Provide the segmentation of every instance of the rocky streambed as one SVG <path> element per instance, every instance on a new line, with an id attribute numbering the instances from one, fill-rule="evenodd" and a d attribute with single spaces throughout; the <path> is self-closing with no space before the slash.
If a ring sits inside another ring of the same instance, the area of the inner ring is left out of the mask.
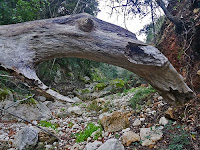
<path id="1" fill-rule="evenodd" d="M 48 101 L 43 97 L 37 97 L 36 104 L 19 104 L 7 110 L 7 112 L 11 112 L 32 122 L 28 123 L 18 118 L 12 116 L 5 112 L 1 114 L 0 127 L 0 149 L 5 150 L 24 149 L 65 150 L 106 150 L 118 150 L 149 149 L 168 149 L 172 140 L 174 131 L 178 125 L 174 118 L 174 110 L 165 103 L 162 97 L 155 93 L 149 97 L 140 105 L 134 110 L 130 105 L 130 100 L 136 92 L 129 92 L 125 93 L 119 93 L 103 97 L 104 98 L 98 98 L 92 101 L 83 101 L 76 97 L 73 99 L 77 102 L 74 104 L 66 103 L 58 101 L 52 102 L 53 101 Z M 13 103 L 9 98 L 2 102 L 1 105 L 4 109 Z M 56 136 L 53 136 L 33 125 L 33 124 L 37 125 Z M 177 133 L 180 129 L 186 133 L 187 127 L 179 126 Z M 189 139 L 188 137 L 184 137 L 183 141 Z M 198 136 L 194 134 L 196 139 Z M 187 146 L 188 144 L 183 145 Z"/>

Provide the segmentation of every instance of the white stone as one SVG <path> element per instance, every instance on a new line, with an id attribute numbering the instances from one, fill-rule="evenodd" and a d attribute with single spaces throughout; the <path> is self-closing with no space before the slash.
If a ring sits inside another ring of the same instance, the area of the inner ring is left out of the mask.
<path id="1" fill-rule="evenodd" d="M 107 132 L 106 132 L 102 133 L 103 138 L 104 137 L 106 137 L 110 134 Z"/>
<path id="2" fill-rule="evenodd" d="M 141 125 L 141 120 L 137 119 L 136 119 L 133 124 L 133 126 L 137 126 Z M 141 119 L 141 118 L 140 117 L 140 119 Z"/>
<path id="3" fill-rule="evenodd" d="M 90 137 L 87 138 L 87 143 L 91 141 L 93 139 Z"/>
<path id="4" fill-rule="evenodd" d="M 80 145 L 76 143 L 75 143 L 72 148 L 74 150 L 79 150 Z"/>
<path id="5" fill-rule="evenodd" d="M 94 141 L 93 143 L 89 143 L 85 146 L 85 150 L 96 150 L 98 147 L 102 145 L 102 142 L 98 141 Z"/>
<path id="6" fill-rule="evenodd" d="M 123 145 L 129 146 L 132 142 L 140 141 L 140 136 L 137 134 L 131 131 L 130 131 L 123 133 L 122 138 Z"/>
<path id="7" fill-rule="evenodd" d="M 33 124 L 37 125 L 39 123 L 36 121 L 32 121 Z"/>
<path id="8" fill-rule="evenodd" d="M 81 127 L 77 124 L 75 124 L 71 127 L 74 129 L 79 129 Z"/>
<path id="9" fill-rule="evenodd" d="M 149 128 L 140 128 L 140 135 L 142 143 L 142 146 L 147 146 L 152 145 L 156 143 L 156 141 L 160 140 L 162 138 L 163 134 L 160 129 L 153 127 Z"/>
<path id="10" fill-rule="evenodd" d="M 160 102 L 158 105 L 159 108 L 163 106 L 164 105 L 166 105 L 164 103 Z"/>
<path id="11" fill-rule="evenodd" d="M 147 108 L 146 111 L 148 113 L 152 110 L 149 108 Z"/>
<path id="12" fill-rule="evenodd" d="M 169 120 L 164 117 L 161 117 L 159 121 L 159 124 L 162 125 L 167 125 L 169 121 L 167 121 Z"/>
<path id="13" fill-rule="evenodd" d="M 67 111 L 70 113 L 74 113 L 80 115 L 83 113 L 83 112 L 80 107 L 76 106 L 72 107 L 69 107 Z"/>
<path id="14" fill-rule="evenodd" d="M 107 140 L 104 144 L 100 146 L 97 150 L 124 150 L 124 146 L 121 144 L 119 140 L 112 138 L 114 139 L 111 139 Z"/>
<path id="15" fill-rule="evenodd" d="M 50 150 L 52 149 L 52 145 L 45 145 L 45 149 L 46 148 L 45 150 Z"/>
<path id="16" fill-rule="evenodd" d="M 158 98 L 159 101 L 163 100 L 163 98 L 164 97 L 160 96 Z"/>
<path id="17" fill-rule="evenodd" d="M 122 130 L 123 133 L 126 132 L 130 131 L 130 128 L 127 128 Z"/>
<path id="18" fill-rule="evenodd" d="M 38 132 L 37 130 L 33 128 L 26 127 L 24 128 L 18 132 L 16 136 L 15 137 L 14 141 L 13 141 L 15 146 L 18 147 L 19 150 L 21 150 L 29 146 L 35 146 L 37 144 L 38 138 Z"/>
<path id="19" fill-rule="evenodd" d="M 44 102 L 46 101 L 46 97 L 42 96 L 38 96 L 35 98 L 39 101 Z"/>
<path id="20" fill-rule="evenodd" d="M 156 110 L 154 110 L 150 113 L 154 115 L 156 114 Z"/>
<path id="21" fill-rule="evenodd" d="M 81 101 L 78 97 L 74 97 L 73 100 L 76 102 L 81 102 Z"/>
<path id="22" fill-rule="evenodd" d="M 140 121 L 144 121 L 146 119 L 144 118 L 140 118 Z"/>

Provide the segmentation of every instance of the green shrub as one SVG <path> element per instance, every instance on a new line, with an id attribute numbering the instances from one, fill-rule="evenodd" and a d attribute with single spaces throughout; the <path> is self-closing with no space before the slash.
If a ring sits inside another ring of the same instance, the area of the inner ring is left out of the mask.
<path id="1" fill-rule="evenodd" d="M 125 82 L 121 79 L 113 79 L 115 80 L 111 80 L 110 84 L 113 86 L 117 88 L 123 88 L 125 86 Z"/>
<path id="2" fill-rule="evenodd" d="M 37 125 L 44 127 L 45 127 L 51 128 L 55 130 L 60 126 L 58 124 L 54 124 L 50 122 L 46 121 L 39 121 L 41 122 Z"/>
<path id="3" fill-rule="evenodd" d="M 99 83 L 95 85 L 95 89 L 96 91 L 100 91 L 104 89 L 107 85 L 104 83 Z"/>
<path id="4" fill-rule="evenodd" d="M 85 130 L 77 134 L 76 135 L 76 142 L 80 143 L 81 142 L 85 141 L 88 137 L 90 137 L 93 132 L 97 131 L 97 133 L 95 134 L 94 139 L 98 139 L 101 135 L 102 137 L 102 130 L 101 126 L 97 126 L 93 123 L 88 123 L 88 124 Z M 100 130 L 98 131 L 96 130 Z"/>
<path id="5" fill-rule="evenodd" d="M 2 100 L 7 99 L 5 98 L 11 94 L 13 93 L 8 89 L 0 89 L 0 100 Z"/>
<path id="6" fill-rule="evenodd" d="M 37 104 L 37 101 L 32 97 L 30 98 L 29 98 L 25 100 L 20 102 L 22 104 Z M 30 97 L 30 95 L 28 95 L 24 98 Z"/>
<path id="7" fill-rule="evenodd" d="M 194 132 L 192 132 L 191 135 L 189 131 L 185 131 L 184 128 L 184 126 L 180 125 L 173 126 L 173 122 L 172 121 L 168 121 L 170 122 L 165 126 L 166 128 L 166 134 L 167 134 L 171 133 L 168 131 L 172 131 L 174 132 L 169 135 L 170 136 L 170 140 L 169 147 L 167 147 L 171 150 L 181 150 L 183 149 L 190 144 L 190 134 L 191 136 L 195 136 L 196 133 Z"/>
<path id="8" fill-rule="evenodd" d="M 151 94 L 157 92 L 150 86 L 146 87 L 141 87 L 137 88 L 134 90 L 132 91 L 135 92 L 134 96 L 131 98 L 130 103 L 133 109 L 136 109 L 137 107 L 137 105 L 139 105 L 141 101 L 145 99 L 151 95 Z"/>

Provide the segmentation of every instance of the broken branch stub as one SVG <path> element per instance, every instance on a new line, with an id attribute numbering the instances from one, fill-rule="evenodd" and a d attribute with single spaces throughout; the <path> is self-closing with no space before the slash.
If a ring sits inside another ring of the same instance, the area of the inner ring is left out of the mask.
<path id="1" fill-rule="evenodd" d="M 61 57 L 71 57 L 84 58 L 119 66 L 131 71 L 148 81 L 164 98 L 172 102 L 184 102 L 193 96 L 193 92 L 185 83 L 181 77 L 163 54 L 159 50 L 152 46 L 147 45 L 136 39 L 136 35 L 118 26 L 105 22 L 87 14 L 76 14 L 78 15 L 66 16 L 52 19 L 42 20 L 10 25 L 0 26 L 0 62 L 1 66 L 19 73 L 25 76 L 29 80 L 29 84 L 32 80 L 33 85 L 45 93 L 57 99 L 72 102 L 74 102 L 67 97 L 61 95 L 50 89 L 41 82 L 37 76 L 35 70 L 38 64 L 46 60 Z"/>

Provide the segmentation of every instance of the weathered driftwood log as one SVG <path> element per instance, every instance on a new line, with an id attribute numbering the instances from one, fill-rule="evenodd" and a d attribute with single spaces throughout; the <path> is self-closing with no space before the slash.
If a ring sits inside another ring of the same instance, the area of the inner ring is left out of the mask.
<path id="1" fill-rule="evenodd" d="M 41 82 L 37 76 L 35 70 L 38 64 L 46 60 L 47 60 L 59 57 L 73 57 L 84 58 L 119 66 L 131 71 L 148 81 L 163 97 L 173 102 L 185 102 L 185 100 L 190 99 L 193 95 L 192 90 L 186 85 L 181 77 L 163 54 L 158 50 L 155 47 L 147 45 L 137 40 L 135 34 L 115 25 L 105 22 L 87 14 L 80 14 L 76 15 L 61 17 L 52 19 L 42 20 L 10 25 L 0 26 L 0 65 L 6 69 L 12 70 L 24 76 L 29 79 L 28 83 L 33 87 L 39 87 L 39 89 L 58 99 L 73 102 L 71 99 L 61 95 L 50 89 Z"/>

